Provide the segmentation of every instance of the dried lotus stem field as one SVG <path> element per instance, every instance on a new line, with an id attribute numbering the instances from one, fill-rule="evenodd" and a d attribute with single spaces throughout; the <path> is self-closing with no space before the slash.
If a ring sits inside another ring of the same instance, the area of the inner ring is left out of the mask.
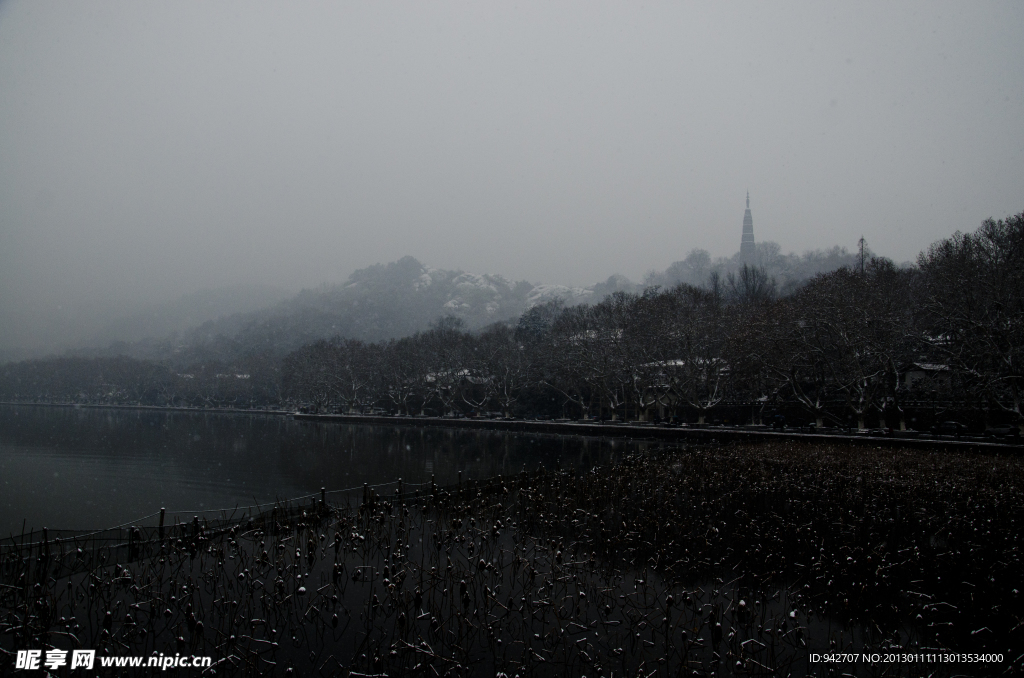
<path id="1" fill-rule="evenodd" d="M 162 538 L 153 528 L 133 531 L 131 544 L 83 549 L 62 540 L 3 550 L 0 596 L 0 673 L 11 672 L 13 649 L 94 647 L 100 655 L 194 654 L 214 657 L 207 675 L 348 676 L 483 676 L 870 675 L 991 675 L 1024 670 L 1021 594 L 1022 463 L 1018 457 L 789 443 L 660 449 L 586 472 L 544 471 L 392 494 L 369 491 L 347 503 L 312 499 L 237 520 L 170 526 Z M 850 664 L 839 667 L 809 661 L 813 652 L 934 652 L 1002 653 L 1001 664 Z"/>

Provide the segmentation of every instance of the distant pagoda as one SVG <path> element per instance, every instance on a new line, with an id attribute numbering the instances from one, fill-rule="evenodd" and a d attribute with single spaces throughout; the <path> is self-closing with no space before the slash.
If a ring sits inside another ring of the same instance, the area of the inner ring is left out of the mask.
<path id="1" fill-rule="evenodd" d="M 754 259 L 755 246 L 752 217 L 750 207 L 749 192 L 748 190 L 746 200 L 746 209 L 744 214 L 740 253 L 740 258 L 743 263 L 752 263 Z"/>

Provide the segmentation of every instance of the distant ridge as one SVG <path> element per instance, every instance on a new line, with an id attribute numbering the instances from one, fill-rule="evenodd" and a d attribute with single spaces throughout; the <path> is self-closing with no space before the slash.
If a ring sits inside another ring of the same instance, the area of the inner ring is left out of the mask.
<path id="1" fill-rule="evenodd" d="M 703 287 L 715 279 L 723 281 L 742 265 L 739 254 L 713 260 L 705 250 L 693 249 L 684 260 L 674 263 L 662 272 L 651 272 L 640 285 L 618 274 L 588 288 L 512 281 L 500 275 L 431 268 L 411 256 L 357 270 L 343 283 L 321 285 L 260 308 L 243 308 L 208 319 L 185 331 L 120 338 L 104 347 L 69 352 L 81 356 L 127 356 L 181 365 L 214 361 L 230 362 L 246 355 L 260 354 L 279 357 L 312 341 L 338 336 L 372 342 L 403 337 L 426 329 L 441 316 L 456 316 L 468 330 L 476 330 L 497 322 L 512 322 L 530 308 L 556 301 L 569 305 L 595 303 L 615 292 L 636 292 L 651 286 L 669 287 L 682 283 Z M 776 242 L 758 242 L 749 262 L 777 281 L 780 293 L 788 293 L 815 274 L 854 264 L 857 257 L 843 248 L 783 256 Z M 203 295 L 191 295 L 177 304 L 179 314 L 188 313 L 189 302 L 204 301 Z M 253 297 L 237 294 L 248 302 Z"/>

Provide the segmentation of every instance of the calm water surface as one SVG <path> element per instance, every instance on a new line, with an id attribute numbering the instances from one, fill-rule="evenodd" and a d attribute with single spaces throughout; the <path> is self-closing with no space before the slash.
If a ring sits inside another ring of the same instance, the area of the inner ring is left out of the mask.
<path id="1" fill-rule="evenodd" d="M 290 498 L 317 492 L 322 487 L 333 490 L 404 479 L 405 483 L 427 482 L 434 473 L 439 484 L 454 483 L 460 470 L 465 478 L 482 478 L 545 466 L 590 468 L 640 444 L 577 437 L 399 426 L 351 425 L 298 422 L 282 416 L 143 411 L 107 409 L 0 406 L 0 537 L 20 534 L 22 528 L 93 529 L 126 523 L 166 508 L 183 514 Z"/>

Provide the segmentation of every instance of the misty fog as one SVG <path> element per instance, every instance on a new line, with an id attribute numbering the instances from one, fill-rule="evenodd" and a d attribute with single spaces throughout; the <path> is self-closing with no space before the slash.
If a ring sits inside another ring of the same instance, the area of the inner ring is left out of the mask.
<path id="1" fill-rule="evenodd" d="M 745 193 L 750 190 L 756 239 L 777 242 L 782 253 L 855 246 L 862 235 L 878 254 L 908 262 L 935 240 L 1021 210 L 1024 165 L 1024 52 L 1017 34 L 1024 21 L 1021 3 L 686 4 L 582 3 L 71 3 L 0 1 L 0 360 L 119 340 L 136 341 L 140 332 L 166 333 L 228 315 L 272 306 L 305 288 L 343 283 L 357 270 L 413 256 L 426 267 L 499 275 L 508 280 L 588 287 L 619 273 L 635 283 L 653 280 L 697 248 L 725 258 L 739 250 Z"/>

